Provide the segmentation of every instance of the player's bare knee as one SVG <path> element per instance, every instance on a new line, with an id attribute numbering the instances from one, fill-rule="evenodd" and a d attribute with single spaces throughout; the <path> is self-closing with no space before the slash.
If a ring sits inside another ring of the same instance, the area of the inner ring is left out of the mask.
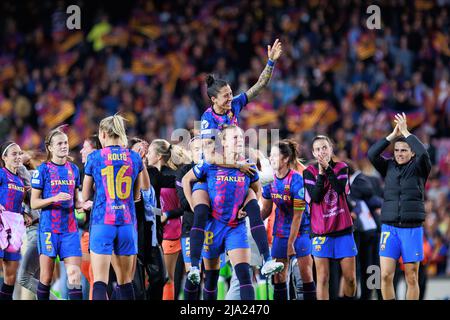
<path id="1" fill-rule="evenodd" d="M 53 274 L 52 273 L 48 273 L 44 272 L 41 269 L 40 278 L 40 282 L 46 285 L 49 285 L 51 283 L 53 276 Z"/>
<path id="2" fill-rule="evenodd" d="M 352 288 L 356 286 L 356 277 L 352 275 L 348 276 L 345 276 L 344 279 L 346 283 L 346 284 L 348 287 L 352 287 Z"/>
<path id="3" fill-rule="evenodd" d="M 416 273 L 414 272 L 410 272 L 405 274 L 405 279 L 408 285 L 411 286 L 417 285 L 418 281 L 418 277 Z"/>
<path id="4" fill-rule="evenodd" d="M 16 281 L 16 276 L 15 274 L 11 274 L 4 277 L 4 282 L 7 284 L 13 285 Z"/>
<path id="5" fill-rule="evenodd" d="M 392 282 L 394 277 L 394 273 L 387 272 L 383 272 L 382 270 L 381 274 L 381 278 L 382 282 Z"/>
<path id="6" fill-rule="evenodd" d="M 285 283 L 286 281 L 286 276 L 284 272 L 279 272 L 281 273 L 276 274 L 272 277 L 274 277 L 274 283 Z"/>
<path id="7" fill-rule="evenodd" d="M 318 283 L 319 283 L 323 285 L 324 284 L 328 284 L 329 280 L 329 273 L 327 272 L 321 272 L 317 274 L 317 279 Z"/>

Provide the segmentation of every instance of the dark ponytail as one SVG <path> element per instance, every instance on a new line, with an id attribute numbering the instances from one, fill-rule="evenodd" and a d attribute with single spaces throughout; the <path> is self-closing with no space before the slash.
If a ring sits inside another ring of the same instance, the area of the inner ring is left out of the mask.
<path id="1" fill-rule="evenodd" d="M 215 79 L 213 75 L 209 73 L 206 77 L 205 81 L 207 85 L 207 93 L 209 98 L 216 97 L 221 89 L 225 86 L 229 85 L 228 84 L 225 80 L 219 79 Z"/>
<path id="2" fill-rule="evenodd" d="M 279 142 L 277 146 L 278 146 L 280 153 L 283 157 L 288 158 L 288 162 L 290 167 L 293 168 L 297 168 L 298 164 L 301 164 L 299 157 L 299 144 L 295 141 L 292 139 L 284 139 L 280 141 Z"/>

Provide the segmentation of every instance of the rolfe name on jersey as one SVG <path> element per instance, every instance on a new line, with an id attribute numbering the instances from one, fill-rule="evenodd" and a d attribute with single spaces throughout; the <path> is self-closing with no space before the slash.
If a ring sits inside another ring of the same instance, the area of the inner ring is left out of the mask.
<path id="1" fill-rule="evenodd" d="M 127 155 L 126 153 L 114 154 L 116 153 L 111 153 L 107 155 L 109 161 L 127 161 Z"/>

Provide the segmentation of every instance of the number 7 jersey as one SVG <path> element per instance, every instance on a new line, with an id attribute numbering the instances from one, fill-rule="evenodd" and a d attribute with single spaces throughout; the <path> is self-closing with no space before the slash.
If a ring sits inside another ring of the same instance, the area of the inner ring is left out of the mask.
<path id="1" fill-rule="evenodd" d="M 131 150 L 118 146 L 109 146 L 102 149 L 92 152 L 88 157 L 85 168 L 85 174 L 92 177 L 95 184 L 95 193 L 93 207 L 91 214 L 91 224 L 122 225 L 133 224 L 135 220 L 134 187 L 135 182 L 139 174 L 143 169 L 143 164 L 139 154 Z"/>

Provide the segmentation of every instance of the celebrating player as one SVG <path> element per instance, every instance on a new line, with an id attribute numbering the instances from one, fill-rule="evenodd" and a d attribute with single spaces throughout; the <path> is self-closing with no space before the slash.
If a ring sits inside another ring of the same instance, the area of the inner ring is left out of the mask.
<path id="1" fill-rule="evenodd" d="M 270 162 L 275 172 L 275 179 L 270 185 L 266 185 L 263 189 L 263 204 L 262 215 L 265 220 L 272 212 L 273 203 L 276 203 L 276 211 L 275 226 L 273 230 L 274 240 L 272 248 L 272 256 L 286 265 L 282 273 L 274 275 L 274 300 L 287 300 L 287 293 L 286 278 L 287 274 L 288 258 L 296 256 L 298 260 L 298 264 L 303 284 L 304 300 L 315 300 L 315 287 L 312 274 L 311 241 L 309 236 L 310 230 L 310 222 L 308 216 L 308 211 L 305 200 L 305 194 L 303 178 L 300 173 L 296 172 L 293 168 L 297 167 L 298 159 L 297 145 L 294 141 L 286 139 L 281 141 L 272 147 L 270 155 Z"/>
<path id="2" fill-rule="evenodd" d="M 424 146 L 417 137 L 409 132 L 407 126 L 407 120 L 405 114 L 396 114 L 395 120 L 396 125 L 392 133 L 372 146 L 368 151 L 368 156 L 373 165 L 385 179 L 384 200 L 381 213 L 382 226 L 379 252 L 382 277 L 381 290 L 384 301 L 395 299 L 395 293 L 393 283 L 397 260 L 402 257 L 405 268 L 405 276 L 407 284 L 406 299 L 411 300 L 418 300 L 420 295 L 418 281 L 419 264 L 424 258 L 423 247 L 423 221 L 425 220 L 424 193 L 425 182 L 431 170 L 431 164 L 430 157 Z M 386 159 L 381 156 L 382 151 L 394 140 L 394 159 Z"/>
<path id="3" fill-rule="evenodd" d="M 2 286 L 0 290 L 0 300 L 12 300 L 17 271 L 21 257 L 20 250 L 22 242 L 22 236 L 25 231 L 24 220 L 22 214 L 22 203 L 25 197 L 25 186 L 23 180 L 19 177 L 17 172 L 22 163 L 22 149 L 14 142 L 10 141 L 5 143 L 0 147 L 1 161 L 2 167 L 0 170 L 0 264 L 3 269 L 4 278 Z M 10 234 L 8 234 L 8 229 L 10 229 Z"/>
<path id="4" fill-rule="evenodd" d="M 85 174 L 82 191 L 83 199 L 89 199 L 95 182 L 96 190 L 91 216 L 90 242 L 89 244 L 94 281 L 93 300 L 107 300 L 107 286 L 112 252 L 117 256 L 118 267 L 116 273 L 119 286 L 119 297 L 123 300 L 134 300 L 134 292 L 132 282 L 134 270 L 134 259 L 137 252 L 137 236 L 135 226 L 136 218 L 134 200 L 140 198 L 140 183 L 143 167 L 142 160 L 139 154 L 126 148 L 127 140 L 123 118 L 119 115 L 114 115 L 103 119 L 100 123 L 99 130 L 99 138 L 103 149 L 92 152 L 88 157 L 85 169 Z"/>
<path id="5" fill-rule="evenodd" d="M 312 248 L 317 274 L 317 300 L 329 300 L 329 259 L 339 259 L 344 280 L 344 299 L 353 299 L 356 293 L 356 281 L 355 258 L 357 251 L 352 229 L 352 220 L 346 198 L 349 189 L 348 180 L 348 168 L 345 163 L 332 161 L 333 152 L 332 143 L 328 137 L 320 135 L 313 139 L 312 148 L 313 155 L 318 162 L 314 165 L 309 165 L 303 174 L 306 190 L 306 199 L 310 206 L 311 214 Z"/>
<path id="6" fill-rule="evenodd" d="M 210 75 L 206 77 L 207 89 L 207 93 L 212 102 L 212 106 L 207 109 L 203 114 L 201 118 L 201 134 L 203 138 L 217 137 L 218 132 L 228 125 L 239 125 L 239 114 L 244 106 L 258 95 L 267 85 L 271 78 L 275 63 L 281 55 L 282 51 L 282 46 L 280 41 L 276 39 L 273 45 L 267 47 L 268 61 L 256 84 L 251 87 L 248 91 L 233 98 L 230 86 L 225 80 L 215 79 Z M 263 225 L 260 215 L 260 211 L 256 199 L 256 195 L 250 190 L 245 201 L 250 205 L 245 210 L 249 217 L 253 237 L 257 243 L 259 251 L 263 255 L 265 263 L 263 269 L 264 272 L 271 273 L 279 271 L 279 265 L 272 260 L 265 231 L 259 226 Z M 193 247 L 199 247 L 202 242 L 202 235 L 196 235 L 198 229 L 204 229 L 205 220 L 210 210 L 210 200 L 207 193 L 201 189 L 199 184 L 193 197 L 194 219 L 193 238 L 190 239 L 196 243 Z M 216 163 L 223 163 L 223 161 L 216 161 Z M 192 267 L 196 268 L 195 262 Z"/>
<path id="7" fill-rule="evenodd" d="M 80 185 L 80 176 L 78 167 L 73 163 L 69 161 L 69 145 L 67 136 L 59 126 L 48 134 L 45 140 L 47 155 L 47 161 L 40 165 L 33 176 L 32 181 L 31 209 L 41 209 L 38 238 L 38 246 L 40 257 L 40 280 L 37 291 L 38 300 L 49 300 L 50 287 L 53 275 L 56 256 L 64 261 L 68 277 L 69 299 L 74 300 L 82 300 L 81 281 L 81 258 L 82 254 L 77 224 L 75 216 L 75 207 L 79 208 L 81 204 L 78 200 L 78 192 Z"/>
<path id="8" fill-rule="evenodd" d="M 164 225 L 163 240 L 162 245 L 164 254 L 164 258 L 169 277 L 169 279 L 164 288 L 163 300 L 174 300 L 174 279 L 176 263 L 180 252 L 182 251 L 180 237 L 181 239 L 181 216 L 184 210 L 181 209 L 175 186 L 175 183 L 172 188 L 161 188 L 160 193 L 160 200 L 162 213 L 161 221 Z M 167 141 L 163 139 L 154 139 L 150 145 L 147 158 L 149 165 L 156 167 L 161 172 L 165 175 L 175 176 L 177 168 L 191 161 L 189 156 L 183 148 L 171 144 Z"/>
<path id="9" fill-rule="evenodd" d="M 272 76 L 275 63 L 281 55 L 282 51 L 282 44 L 277 38 L 272 46 L 268 45 L 267 51 L 268 57 L 268 61 L 257 82 L 246 92 L 233 97 L 231 87 L 226 81 L 219 79 L 215 79 L 210 75 L 206 77 L 207 89 L 207 93 L 213 104 L 203 114 L 201 118 L 201 130 L 202 135 L 216 135 L 216 130 L 222 130 L 225 125 L 238 125 L 239 114 L 244 106 L 258 95 L 268 84 Z"/>
<path id="10" fill-rule="evenodd" d="M 223 251 L 227 252 L 240 283 L 241 300 L 254 300 L 254 292 L 249 271 L 250 251 L 244 219 L 237 218 L 239 209 L 244 203 L 248 188 L 252 188 L 258 193 L 260 187 L 257 173 L 251 179 L 237 169 L 227 168 L 209 164 L 201 160 L 195 167 L 186 174 L 182 181 L 184 192 L 188 201 L 192 205 L 192 192 L 191 183 L 197 180 L 206 178 L 209 197 L 211 198 L 212 216 L 204 230 L 198 230 L 199 234 L 206 232 L 204 253 L 205 273 L 205 283 L 203 295 L 205 300 L 214 300 L 217 296 L 217 282 L 219 274 L 220 255 Z M 223 130 L 221 140 L 226 155 L 235 156 L 243 154 L 244 139 L 242 130 L 235 126 L 229 126 Z M 191 259 L 193 264 L 194 252 L 199 256 L 201 249 L 194 251 L 194 243 L 192 239 L 192 230 L 191 232 Z M 191 276 L 192 279 L 199 281 L 199 275 L 195 277 Z M 191 268 L 191 272 L 198 271 Z M 200 242 L 201 248 L 204 242 Z"/>
<path id="11" fill-rule="evenodd" d="M 90 293 L 89 295 L 92 299 L 93 281 L 93 277 L 91 265 L 90 261 L 89 248 L 89 229 L 91 212 L 93 203 L 91 199 L 86 199 L 83 206 L 84 214 L 83 231 L 81 238 L 82 260 L 81 267 L 81 271 L 88 281 L 90 285 Z M 80 151 L 82 158 L 82 162 L 84 166 L 86 164 L 88 155 L 96 150 L 101 149 L 101 145 L 99 139 L 97 135 L 92 135 L 84 140 L 82 149 Z"/>

